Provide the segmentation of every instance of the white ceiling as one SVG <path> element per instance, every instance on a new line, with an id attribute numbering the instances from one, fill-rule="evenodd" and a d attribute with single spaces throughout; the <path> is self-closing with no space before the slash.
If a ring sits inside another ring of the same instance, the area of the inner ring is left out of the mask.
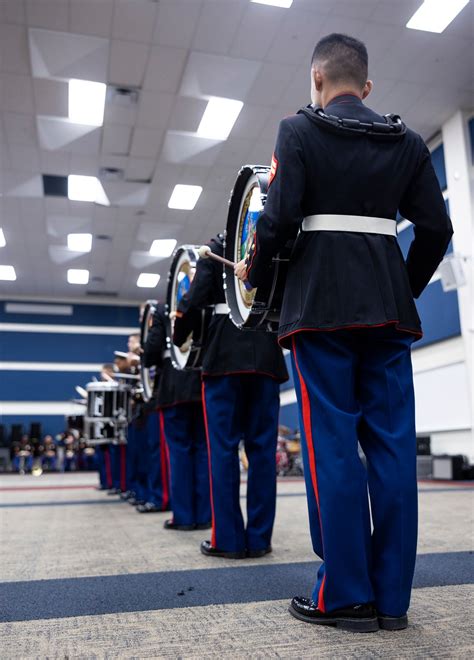
<path id="1" fill-rule="evenodd" d="M 362 38 L 369 48 L 370 76 L 376 81 L 371 103 L 380 113 L 397 112 L 426 139 L 437 133 L 444 121 L 459 108 L 474 108 L 473 31 L 473 3 L 468 5 L 442 35 L 408 30 L 404 26 L 422 0 L 296 0 L 288 11 L 245 0 L 0 0 L 0 112 L 0 220 L 8 245 L 0 250 L 0 263 L 15 265 L 17 282 L 0 282 L 0 294 L 84 298 L 87 291 L 117 292 L 119 300 L 142 300 L 153 293 L 135 286 L 140 271 L 161 273 L 162 278 L 156 294 L 163 297 L 169 263 L 147 255 L 153 238 L 176 238 L 179 243 L 203 243 L 225 226 L 228 198 L 239 168 L 246 163 L 269 163 L 279 120 L 309 102 L 309 61 L 317 39 L 335 30 Z M 67 79 L 73 77 L 139 88 L 139 106 L 131 108 L 107 101 L 103 128 L 80 127 L 67 121 Z M 109 208 L 42 195 L 41 174 L 65 175 L 72 174 L 98 175 L 100 166 L 124 169 L 126 181 L 104 184 L 113 205 Z M 209 96 L 239 98 L 245 105 L 227 141 L 219 142 L 194 137 Z M 193 212 L 167 209 L 167 202 L 176 183 L 201 185 L 204 190 Z M 66 234 L 83 231 L 109 236 L 109 240 L 94 239 L 92 252 L 83 256 L 66 250 Z M 66 269 L 89 268 L 93 279 L 87 287 L 66 284 Z"/>

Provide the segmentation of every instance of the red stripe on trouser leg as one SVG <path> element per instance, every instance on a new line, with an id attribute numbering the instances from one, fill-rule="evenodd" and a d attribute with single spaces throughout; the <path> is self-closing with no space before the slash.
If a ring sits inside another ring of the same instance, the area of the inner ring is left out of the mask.
<path id="1" fill-rule="evenodd" d="M 120 482 L 120 486 L 123 493 L 126 489 L 126 446 L 121 444 L 120 449 L 121 453 L 120 458 L 121 477 Z"/>
<path id="2" fill-rule="evenodd" d="M 106 446 L 104 448 L 104 457 L 106 476 L 107 486 L 108 488 L 112 488 L 112 477 L 111 464 L 109 448 L 110 447 Z"/>
<path id="3" fill-rule="evenodd" d="M 214 510 L 213 487 L 212 480 L 211 455 L 211 451 L 209 434 L 207 412 L 206 406 L 205 391 L 205 383 L 203 379 L 202 384 L 202 401 L 206 436 L 208 452 L 209 477 L 210 489 L 210 498 L 212 518 L 212 524 L 211 543 L 212 547 L 216 547 L 215 513 Z"/>
<path id="4" fill-rule="evenodd" d="M 168 467 L 167 462 L 168 462 L 166 441 L 164 425 L 164 416 L 162 411 L 160 411 L 159 416 L 160 438 L 159 437 L 160 447 L 160 457 L 162 481 L 162 490 L 163 494 L 162 499 L 162 510 L 167 510 L 169 502 L 168 479 Z"/>
<path id="5" fill-rule="evenodd" d="M 315 454 L 312 433 L 311 415 L 310 400 L 306 384 L 303 378 L 299 367 L 296 349 L 295 337 L 292 337 L 292 342 L 293 354 L 301 391 L 301 402 L 304 430 L 307 444 L 309 464 L 312 484 L 317 506 L 323 547 L 324 549 L 323 531 L 322 526 L 320 506 Z M 322 612 L 325 612 L 324 591 L 326 575 L 324 575 L 319 592 L 318 607 Z"/>

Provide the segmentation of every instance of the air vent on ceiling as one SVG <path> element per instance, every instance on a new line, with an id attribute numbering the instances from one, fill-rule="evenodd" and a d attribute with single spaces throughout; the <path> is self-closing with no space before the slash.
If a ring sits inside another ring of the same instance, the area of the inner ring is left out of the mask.
<path id="1" fill-rule="evenodd" d="M 86 295 L 90 296 L 103 297 L 118 297 L 118 292 L 114 292 L 95 290 L 94 291 L 88 290 L 87 292 L 86 290 Z"/>
<path id="2" fill-rule="evenodd" d="M 108 102 L 117 105 L 128 107 L 137 105 L 139 98 L 139 88 L 114 86 L 110 85 L 107 88 L 107 94 L 106 98 Z"/>
<path id="3" fill-rule="evenodd" d="M 99 276 L 94 276 L 91 278 L 91 282 L 103 282 L 104 280 L 104 278 Z"/>
<path id="4" fill-rule="evenodd" d="M 97 240 L 101 240 L 105 241 L 112 240 L 112 238 L 110 235 L 102 234 L 97 234 L 93 237 Z"/>
<path id="5" fill-rule="evenodd" d="M 124 173 L 123 169 L 110 167 L 101 167 L 99 170 L 99 179 L 106 182 L 112 182 L 123 181 L 124 177 Z"/>

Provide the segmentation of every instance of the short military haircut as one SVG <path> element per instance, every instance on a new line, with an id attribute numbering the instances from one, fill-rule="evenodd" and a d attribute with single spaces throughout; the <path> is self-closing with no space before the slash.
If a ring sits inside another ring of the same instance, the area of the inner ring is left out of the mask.
<path id="1" fill-rule="evenodd" d="M 314 50 L 312 58 L 312 65 L 318 64 L 322 66 L 329 80 L 334 83 L 352 83 L 357 85 L 358 87 L 363 88 L 368 78 L 368 55 L 366 46 L 363 42 L 353 37 L 343 34 L 333 33 L 321 39 L 317 44 Z"/>

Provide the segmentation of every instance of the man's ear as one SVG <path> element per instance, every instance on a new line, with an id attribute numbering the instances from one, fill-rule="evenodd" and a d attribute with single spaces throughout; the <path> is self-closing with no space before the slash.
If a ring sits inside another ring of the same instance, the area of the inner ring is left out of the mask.
<path id="1" fill-rule="evenodd" d="M 319 92 L 321 91 L 323 82 L 323 77 L 320 71 L 314 68 L 312 70 L 313 80 L 314 78 L 315 89 Z"/>
<path id="2" fill-rule="evenodd" d="M 362 93 L 362 99 L 364 99 L 370 94 L 372 90 L 374 85 L 372 80 L 368 80 L 365 84 Z"/>

